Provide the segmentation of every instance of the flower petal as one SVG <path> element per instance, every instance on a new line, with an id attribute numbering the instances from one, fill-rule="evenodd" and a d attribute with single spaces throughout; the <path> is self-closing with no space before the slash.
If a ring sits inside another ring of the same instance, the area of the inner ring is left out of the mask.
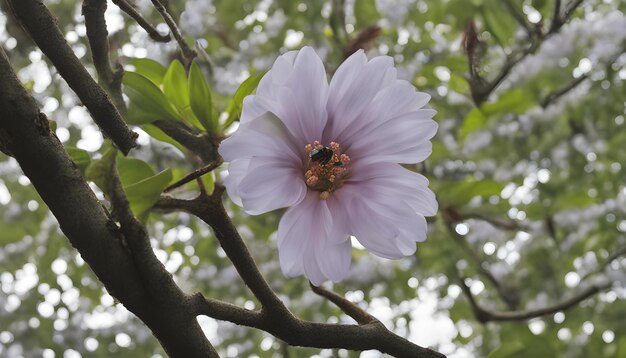
<path id="1" fill-rule="evenodd" d="M 242 158 L 231 161 L 228 168 L 228 176 L 225 178 L 224 183 L 227 190 L 229 196 L 234 203 L 240 206 L 243 206 L 240 195 L 238 189 L 239 184 L 248 172 L 248 168 L 251 160 L 247 158 Z"/>
<path id="2" fill-rule="evenodd" d="M 358 52 L 351 56 L 351 60 L 342 64 L 338 73 L 331 81 L 332 90 L 329 94 L 328 108 L 329 121 L 324 140 L 335 140 L 337 135 L 360 119 L 359 117 L 367 106 L 374 98 L 380 90 L 394 83 L 396 79 L 396 72 L 393 66 L 393 58 L 386 56 L 376 57 L 363 66 L 362 61 L 363 54 Z M 340 83 L 344 81 L 348 83 Z"/>
<path id="3" fill-rule="evenodd" d="M 264 156 L 278 158 L 291 162 L 295 165 L 302 164 L 302 146 L 298 147 L 295 139 L 280 120 L 273 114 L 269 112 L 265 112 L 260 117 L 242 124 L 235 133 L 221 143 L 219 148 L 219 152 L 226 161 L 231 161 L 236 159 L 245 157 L 249 158 L 257 156 Z"/>
<path id="4" fill-rule="evenodd" d="M 344 236 L 345 240 L 338 244 L 333 243 L 329 238 L 323 241 L 323 245 L 320 245 L 315 252 L 318 264 L 323 275 L 334 282 L 338 282 L 344 279 L 349 271 L 351 260 L 352 246 L 348 236 Z"/>
<path id="5" fill-rule="evenodd" d="M 331 234 L 334 217 L 328 206 L 327 201 L 319 199 L 319 193 L 311 191 L 306 196 L 304 200 L 297 205 L 290 208 L 281 219 L 278 232 L 279 259 L 284 274 L 289 277 L 295 276 L 305 273 L 308 279 L 315 285 L 319 285 L 326 280 L 330 279 L 336 282 L 345 278 L 349 269 L 351 258 L 351 244 L 346 234 L 343 235 L 344 240 L 331 239 Z"/>
<path id="6" fill-rule="evenodd" d="M 249 96 L 244 100 L 241 119 L 242 124 L 250 121 L 267 111 L 274 113 L 298 141 L 299 147 L 321 138 L 327 119 L 326 104 L 328 96 L 328 84 L 324 66 L 320 58 L 311 47 L 305 47 L 299 51 L 295 51 L 284 54 L 277 59 L 272 68 L 262 79 L 255 96 Z"/>
<path id="7" fill-rule="evenodd" d="M 247 174 L 239 183 L 236 190 L 240 197 L 246 212 L 252 215 L 257 215 L 280 208 L 294 205 L 302 201 L 307 192 L 307 188 L 302 176 L 301 169 L 280 158 L 262 157 L 255 157 L 251 162 L 247 170 Z"/>
<path id="8" fill-rule="evenodd" d="M 275 98 L 275 88 L 285 85 L 291 76 L 295 59 L 299 51 L 289 51 L 277 58 L 271 68 L 263 77 L 259 83 L 256 93 L 259 95 L 272 98 Z"/>
<path id="9" fill-rule="evenodd" d="M 430 144 L 426 144 L 436 133 L 438 124 L 430 118 L 437 112 L 429 109 L 424 109 L 406 113 L 380 124 L 373 128 L 366 128 L 354 134 L 355 139 L 345 150 L 355 162 L 360 159 L 367 163 L 371 162 L 382 161 L 400 163 L 418 163 L 430 154 Z"/>
<path id="10" fill-rule="evenodd" d="M 362 164 L 357 162 L 352 166 L 350 182 L 368 182 L 368 185 L 372 185 L 376 186 L 378 190 L 385 192 L 390 197 L 395 197 L 399 198 L 411 207 L 416 212 L 424 216 L 433 216 L 437 214 L 438 204 L 435 195 L 428 187 L 428 179 L 422 175 L 408 170 L 397 164 L 393 163 L 379 162 L 367 164 Z"/>
<path id="11" fill-rule="evenodd" d="M 423 107 L 430 100 L 430 95 L 420 92 L 416 92 L 412 84 L 406 81 L 397 80 L 394 84 L 382 89 L 363 111 L 359 117 L 349 125 L 340 133 L 334 133 L 334 139 L 341 143 L 346 147 L 350 146 L 353 142 L 358 140 L 356 133 L 367 131 L 378 126 L 382 123 L 390 120 L 403 114 L 417 110 Z"/>
<path id="12" fill-rule="evenodd" d="M 354 183 L 348 183 L 340 189 L 344 194 L 353 198 L 349 202 L 349 223 L 351 231 L 360 243 L 376 255 L 386 258 L 395 259 L 410 255 L 415 252 L 415 242 L 425 240 L 427 225 L 424 217 L 413 210 L 409 204 L 403 200 L 406 193 L 394 193 L 378 186 L 374 180 Z"/>
<path id="13" fill-rule="evenodd" d="M 332 217 L 325 202 L 319 199 L 319 195 L 315 192 L 309 192 L 298 205 L 290 207 L 280 220 L 278 231 L 278 240 L 279 258 L 282 271 L 288 277 L 293 277 L 306 272 L 308 278 L 320 279 L 320 273 L 314 250 L 317 244 L 326 234 L 332 222 Z"/>
<path id="14" fill-rule="evenodd" d="M 289 114 L 286 118 L 281 118 L 286 125 L 296 137 L 303 140 L 307 143 L 320 138 L 326 124 L 327 119 L 326 104 L 328 96 L 328 83 L 324 66 L 320 58 L 311 47 L 304 47 L 298 54 L 295 60 L 293 72 L 288 84 L 288 93 L 284 87 L 279 92 L 279 98 L 281 102 L 285 100 L 292 104 L 291 110 Z"/>

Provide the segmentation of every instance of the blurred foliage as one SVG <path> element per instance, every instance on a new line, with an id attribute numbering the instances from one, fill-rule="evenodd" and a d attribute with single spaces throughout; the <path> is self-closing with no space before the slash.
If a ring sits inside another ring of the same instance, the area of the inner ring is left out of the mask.
<path id="1" fill-rule="evenodd" d="M 526 28 L 546 32 L 553 16 L 554 0 L 401 0 L 301 1 L 281 0 L 191 0 L 167 3 L 190 45 L 201 46 L 203 54 L 186 70 L 174 43 L 154 44 L 142 29 L 110 3 L 107 15 L 113 59 L 125 67 L 124 92 L 130 104 L 125 119 L 138 127 L 140 147 L 128 158 L 117 157 L 117 165 L 133 211 L 146 222 L 156 253 L 186 292 L 196 290 L 250 309 L 255 303 L 206 225 L 186 214 L 147 214 L 162 189 L 198 167 L 183 147 L 151 123 L 156 120 L 181 121 L 191 127 L 217 135 L 235 130 L 244 97 L 253 91 L 278 54 L 309 44 L 317 49 L 331 74 L 344 58 L 344 47 L 362 31 L 377 24 L 382 30 L 367 55 L 390 55 L 397 64 L 399 76 L 432 95 L 431 106 L 436 109 L 440 130 L 433 142 L 433 155 L 425 162 L 408 168 L 427 175 L 440 203 L 440 214 L 432 220 L 429 237 L 414 256 L 400 261 L 381 260 L 356 247 L 350 277 L 333 288 L 381 319 L 394 332 L 453 357 L 622 357 L 626 355 L 626 275 L 623 257 L 602 268 L 609 255 L 626 244 L 626 159 L 625 102 L 626 57 L 615 56 L 624 50 L 626 22 L 624 1 L 588 0 L 573 13 L 573 20 L 517 64 L 486 102 L 477 107 L 471 99 L 467 59 L 462 47 L 462 33 L 471 19 L 476 23 L 483 53 L 480 74 L 489 81 L 497 76 L 509 55 L 529 44 Z M 145 357 L 165 354 L 147 328 L 108 295 L 59 230 L 58 225 L 13 159 L 0 154 L 0 357 L 36 356 Z M 83 107 L 55 70 L 14 21 L 2 1 L 0 5 L 0 40 L 24 83 L 56 126 L 56 133 L 106 206 L 104 173 L 115 153 L 105 142 Z M 266 278 L 296 315 L 304 319 L 332 322 L 353 322 L 334 306 L 311 292 L 305 278 L 285 279 L 278 265 L 275 233 L 281 211 L 251 218 L 230 203 L 229 210 Z M 263 332 L 201 317 L 199 321 L 221 354 L 231 357 L 322 356 L 357 357 L 360 353 L 291 347 Z M 566 311 L 528 321 L 482 324 L 476 320 L 458 284 L 461 275 L 481 305 L 493 311 L 524 310 L 553 305 L 600 279 L 612 281 L 614 286 Z M 93 71 L 79 2 L 60 0 L 47 2 L 77 55 Z M 165 28 L 148 0 L 136 0 L 137 10 L 160 29 Z M 589 78 L 543 107 L 542 102 L 583 74 Z M 515 299 L 515 308 L 507 304 L 484 272 L 488 271 Z M 186 194 L 199 190 L 193 181 L 180 191 Z M 212 186 L 215 175 L 203 176 L 205 184 Z"/>

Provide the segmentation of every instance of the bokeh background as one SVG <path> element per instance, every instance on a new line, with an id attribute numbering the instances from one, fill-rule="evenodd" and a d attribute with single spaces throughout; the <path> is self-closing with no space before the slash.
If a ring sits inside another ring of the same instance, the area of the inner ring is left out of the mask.
<path id="1" fill-rule="evenodd" d="M 208 79 L 217 109 L 225 112 L 234 92 L 248 76 L 268 69 L 280 53 L 307 45 L 314 47 L 332 73 L 353 46 L 368 48 L 368 56 L 392 55 L 400 76 L 431 95 L 440 129 L 433 141 L 433 155 L 425 162 L 409 168 L 427 175 L 440 203 L 440 213 L 430 221 L 429 240 L 419 245 L 416 255 L 399 261 L 382 260 L 368 253 L 354 240 L 353 264 L 348 279 L 332 288 L 374 315 L 391 330 L 419 344 L 432 347 L 451 357 L 626 357 L 626 258 L 626 144 L 626 29 L 625 2 L 617 0 L 584 0 L 571 15 L 570 21 L 549 37 L 535 36 L 549 29 L 555 3 L 551 0 L 346 0 L 318 1 L 265 0 L 170 0 L 167 5 L 190 44 L 203 51 L 197 61 Z M 0 154 L 0 357 L 157 357 L 166 355 L 146 327 L 109 295 L 59 230 L 58 224 L 12 158 Z M 255 302 L 205 224 L 186 214 L 166 215 L 153 213 L 146 219 L 155 252 L 183 288 L 254 309 Z M 56 134 L 66 147 L 84 150 L 92 161 L 102 156 L 103 136 L 79 101 L 39 49 L 26 37 L 2 1 L 0 5 L 0 44 L 8 54 L 20 78 L 50 119 L 56 121 Z M 276 230 L 281 211 L 250 218 L 229 202 L 232 216 L 266 278 L 298 317 L 327 322 L 354 322 L 334 306 L 313 293 L 304 278 L 285 279 L 280 271 L 276 248 Z M 210 340 L 224 357 L 378 357 L 378 353 L 291 347 L 261 331 L 202 317 L 198 319 Z M 106 16 L 113 59 L 132 71 L 137 57 L 154 59 L 166 67 L 179 56 L 176 42 L 156 43 L 109 0 Z M 478 38 L 479 74 L 488 81 L 499 75 L 509 59 L 532 44 L 534 48 L 508 71 L 502 82 L 479 107 L 472 98 L 463 33 L 474 22 Z M 75 52 L 94 75 L 80 1 L 46 0 Z M 138 126 L 140 146 L 131 155 L 148 163 L 156 172 L 170 167 L 177 177 L 194 169 L 179 148 L 153 138 Z M 463 284 L 482 308 L 495 312 L 524 311 L 554 306 L 594 285 L 601 291 L 555 312 L 528 320 L 482 322 L 474 313 Z M 136 0 L 134 5 L 161 33 L 168 30 L 149 0 Z M 562 9 L 579 1 L 563 1 Z"/>

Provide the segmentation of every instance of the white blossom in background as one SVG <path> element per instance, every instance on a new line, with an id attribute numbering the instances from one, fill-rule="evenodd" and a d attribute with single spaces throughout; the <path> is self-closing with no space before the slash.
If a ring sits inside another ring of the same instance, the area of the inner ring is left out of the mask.
<path id="1" fill-rule="evenodd" d="M 377 10 L 386 21 L 388 21 L 388 25 L 395 26 L 403 23 L 409 11 L 409 7 L 415 4 L 416 0 L 376 0 L 375 4 Z M 382 25 L 387 25 L 386 23 Z"/>
<path id="2" fill-rule="evenodd" d="M 245 98 L 239 130 L 220 145 L 220 154 L 230 163 L 228 176 L 225 182 L 230 197 L 248 213 L 256 215 L 284 207 L 290 207 L 281 220 L 278 232 L 279 259 L 284 274 L 290 277 L 305 274 L 313 284 L 318 285 L 327 280 L 340 281 L 347 275 L 351 259 L 352 244 L 349 236 L 355 236 L 360 244 L 378 256 L 395 259 L 415 253 L 415 242 L 426 240 L 426 217 L 436 214 L 437 203 L 425 177 L 404 168 L 397 163 L 419 163 L 430 155 L 432 148 L 430 140 L 436 132 L 437 124 L 431 119 L 435 111 L 423 108 L 431 96 L 416 91 L 409 82 L 398 80 L 391 57 L 381 56 L 368 61 L 363 51 L 357 51 L 338 68 L 329 86 L 322 61 L 311 47 L 281 55 L 259 84 L 256 95 Z"/>
<path id="3" fill-rule="evenodd" d="M 186 34 L 195 37 L 200 37 L 205 35 L 209 27 L 215 25 L 215 17 L 213 16 L 216 10 L 212 0 L 189 0 L 185 2 L 185 8 L 180 17 L 180 29 Z"/>

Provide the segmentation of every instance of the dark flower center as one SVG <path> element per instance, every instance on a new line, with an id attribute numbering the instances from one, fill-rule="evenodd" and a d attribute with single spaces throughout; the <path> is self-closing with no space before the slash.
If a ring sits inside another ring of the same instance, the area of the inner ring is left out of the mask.
<path id="1" fill-rule="evenodd" d="M 340 187 L 349 175 L 348 166 L 350 159 L 348 155 L 341 153 L 340 145 L 336 142 L 330 142 L 329 146 L 324 146 L 317 140 L 310 144 L 305 145 L 305 151 L 309 157 L 307 167 L 304 176 L 305 182 L 310 189 L 320 192 L 320 198 L 324 200 L 328 199 L 332 193 Z"/>

